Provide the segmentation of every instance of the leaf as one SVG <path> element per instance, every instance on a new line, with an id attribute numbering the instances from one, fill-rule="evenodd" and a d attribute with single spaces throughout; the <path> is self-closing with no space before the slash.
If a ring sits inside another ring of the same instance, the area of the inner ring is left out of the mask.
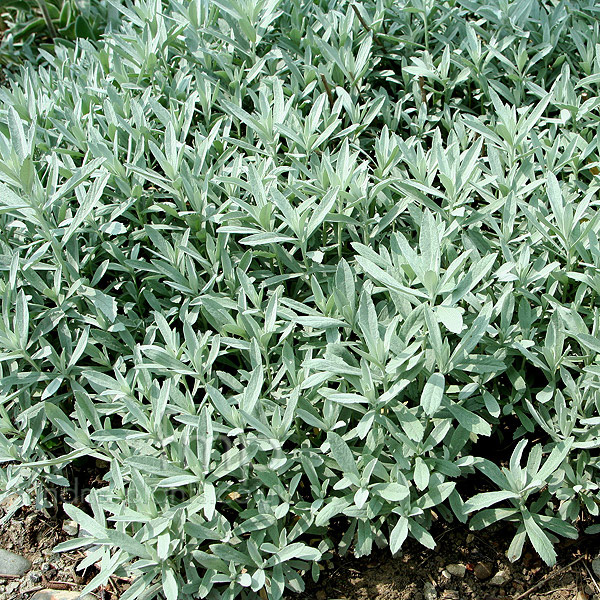
<path id="1" fill-rule="evenodd" d="M 561 465 L 569 453 L 573 444 L 573 438 L 569 438 L 564 440 L 555 445 L 550 454 L 538 472 L 536 477 L 542 481 L 547 481 Z"/>
<path id="2" fill-rule="evenodd" d="M 518 499 L 519 495 L 511 491 L 495 491 L 491 492 L 485 492 L 475 495 L 464 503 L 463 509 L 466 514 L 484 509 L 504 500 L 511 499 Z"/>
<path id="3" fill-rule="evenodd" d="M 20 162 L 23 162 L 29 153 L 28 148 L 28 144 L 23 127 L 22 120 L 13 106 L 9 106 L 7 110 L 9 131 L 12 145 L 18 157 Z"/>
<path id="4" fill-rule="evenodd" d="M 421 291 L 410 288 L 402 284 L 391 275 L 369 260 L 361 256 L 356 256 L 356 260 L 365 273 L 391 290 L 402 293 L 411 297 L 427 298 L 427 295 Z"/>
<path id="5" fill-rule="evenodd" d="M 441 323 L 450 331 L 454 333 L 461 333 L 463 326 L 462 310 L 454 307 L 448 307 L 440 305 L 435 308 L 435 313 L 438 320 Z"/>
<path id="6" fill-rule="evenodd" d="M 91 299 L 92 303 L 98 312 L 102 314 L 112 323 L 114 323 L 117 317 L 117 303 L 114 298 L 96 289 L 91 288 L 87 288 L 85 295 Z"/>
<path id="7" fill-rule="evenodd" d="M 525 529 L 530 540 L 534 548 L 545 563 L 549 566 L 553 566 L 556 562 L 556 553 L 550 541 L 546 535 L 536 522 L 533 516 L 528 510 L 522 511 Z"/>
<path id="8" fill-rule="evenodd" d="M 95 178 L 92 184 L 85 194 L 84 199 L 63 236 L 61 244 L 65 245 L 95 208 L 101 197 L 105 187 L 110 177 L 110 173 L 106 171 L 99 176 Z"/>
<path id="9" fill-rule="evenodd" d="M 308 560 L 310 561 L 317 560 L 321 557 L 321 553 L 318 549 L 310 547 L 300 542 L 295 542 L 278 551 L 275 557 L 276 561 L 276 565 L 294 559 Z"/>
<path id="10" fill-rule="evenodd" d="M 354 475 L 356 479 L 361 479 L 354 459 L 351 450 L 344 440 L 337 434 L 332 432 L 327 432 L 327 440 L 330 446 L 333 457 L 340 467 L 344 474 Z"/>
<path id="11" fill-rule="evenodd" d="M 346 508 L 351 504 L 347 501 L 340 498 L 332 498 L 325 506 L 320 509 L 315 518 L 315 525 L 318 527 L 323 526 L 328 524 L 330 520 L 339 514 L 342 514 Z"/>
<path id="12" fill-rule="evenodd" d="M 260 365 L 253 370 L 247 386 L 244 391 L 243 399 L 241 405 L 244 411 L 249 414 L 253 413 L 259 398 L 264 381 L 264 377 L 262 365 Z"/>
<path id="13" fill-rule="evenodd" d="M 409 530 L 408 523 L 408 518 L 401 516 L 396 524 L 393 529 L 390 535 L 390 550 L 392 554 L 396 554 L 401 548 L 408 535 Z"/>
<path id="14" fill-rule="evenodd" d="M 414 478 L 415 484 L 418 490 L 422 491 L 426 489 L 429 484 L 430 474 L 429 470 L 426 463 L 420 456 L 415 459 L 414 474 Z"/>
<path id="15" fill-rule="evenodd" d="M 578 333 L 575 337 L 582 345 L 597 354 L 600 354 L 600 340 L 596 337 L 588 334 L 582 333 Z"/>
<path id="16" fill-rule="evenodd" d="M 427 415 L 431 417 L 431 416 L 435 415 L 441 405 L 445 388 L 445 379 L 443 375 L 438 373 L 433 373 L 429 378 L 424 387 L 420 399 L 420 403 Z"/>
<path id="17" fill-rule="evenodd" d="M 459 405 L 452 402 L 448 407 L 450 411 L 462 427 L 463 427 L 468 431 L 479 435 L 490 436 L 491 434 L 491 426 L 483 418 Z"/>
<path id="18" fill-rule="evenodd" d="M 173 569 L 169 568 L 164 569 L 162 586 L 167 600 L 177 600 L 179 592 L 178 584 Z"/>
<path id="19" fill-rule="evenodd" d="M 18 209 L 28 208 L 31 206 L 29 204 L 14 192 L 6 185 L 0 181 L 0 204 L 8 208 L 17 210 Z"/>
<path id="20" fill-rule="evenodd" d="M 344 322 L 338 319 L 328 317 L 312 316 L 305 316 L 303 317 L 296 317 L 295 320 L 296 322 L 305 327 L 311 327 L 317 329 L 324 329 L 336 327 L 343 327 L 348 326 Z"/>
<path id="21" fill-rule="evenodd" d="M 408 486 L 393 482 L 389 483 L 376 484 L 372 489 L 373 492 L 377 492 L 377 494 L 389 502 L 396 503 L 402 501 L 410 495 L 410 491 Z"/>
<path id="22" fill-rule="evenodd" d="M 64 504 L 63 507 L 68 516 L 79 524 L 81 528 L 97 539 L 103 539 L 107 536 L 105 528 L 98 524 L 96 520 L 88 515 L 80 509 L 70 504 Z"/>
<path id="23" fill-rule="evenodd" d="M 316 229 L 322 224 L 326 217 L 333 207 L 337 199 L 339 192 L 339 187 L 333 187 L 325 195 L 312 215 L 307 225 L 306 238 L 309 238 Z"/>

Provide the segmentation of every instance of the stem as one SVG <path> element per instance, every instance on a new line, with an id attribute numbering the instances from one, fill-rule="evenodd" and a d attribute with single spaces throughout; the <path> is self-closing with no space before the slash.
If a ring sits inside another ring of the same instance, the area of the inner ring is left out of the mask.
<path id="1" fill-rule="evenodd" d="M 372 30 L 369 25 L 365 22 L 356 5 L 352 4 L 351 6 L 359 21 L 363 27 L 366 31 L 372 34 L 374 40 L 380 47 L 384 48 L 383 44 Z"/>
<path id="2" fill-rule="evenodd" d="M 321 74 L 321 78 L 327 94 L 330 105 L 332 108 L 334 105 L 334 100 L 331 89 L 327 80 L 324 74 Z"/>
<path id="3" fill-rule="evenodd" d="M 37 0 L 44 19 L 45 21 L 51 37 L 54 39 L 59 36 L 54 26 L 54 24 L 50 16 L 45 0 Z"/>

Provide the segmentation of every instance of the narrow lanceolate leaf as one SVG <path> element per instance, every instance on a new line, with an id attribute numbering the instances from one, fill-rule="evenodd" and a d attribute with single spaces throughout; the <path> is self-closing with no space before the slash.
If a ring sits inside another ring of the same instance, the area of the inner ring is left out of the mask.
<path id="1" fill-rule="evenodd" d="M 321 225 L 326 218 L 328 213 L 330 212 L 335 204 L 340 188 L 334 187 L 327 192 L 312 215 L 308 223 L 306 235 L 307 238 L 311 236 L 314 231 Z"/>
<path id="2" fill-rule="evenodd" d="M 400 517 L 397 523 L 394 527 L 390 535 L 390 550 L 394 555 L 399 551 L 407 537 L 409 532 L 408 521 L 407 517 Z"/>
<path id="3" fill-rule="evenodd" d="M 27 201 L 19 196 L 6 185 L 0 181 L 0 206 L 1 204 L 0 211 L 8 209 L 20 209 L 27 208 L 31 206 Z"/>
<path id="4" fill-rule="evenodd" d="M 22 120 L 13 106 L 9 106 L 8 111 L 8 122 L 12 146 L 21 162 L 23 162 L 29 153 L 28 145 L 23 126 Z"/>
<path id="5" fill-rule="evenodd" d="M 79 228 L 88 216 L 93 212 L 103 193 L 105 187 L 110 177 L 110 173 L 106 171 L 95 178 L 88 190 L 84 194 L 84 199 L 63 236 L 62 241 L 62 245 L 66 244 L 73 235 Z"/>
<path id="6" fill-rule="evenodd" d="M 504 500 L 515 499 L 519 497 L 515 492 L 507 491 L 496 491 L 494 492 L 484 492 L 476 495 L 465 502 L 463 508 L 464 512 L 467 513 L 484 509 Z"/>
<path id="7" fill-rule="evenodd" d="M 303 317 L 296 317 L 295 320 L 296 322 L 305 327 L 310 327 L 318 329 L 324 329 L 338 327 L 344 327 L 346 324 L 342 321 L 338 319 L 329 317 L 314 316 L 305 316 Z"/>
<path id="8" fill-rule="evenodd" d="M 549 567 L 556 563 L 556 553 L 549 539 L 540 527 L 536 522 L 533 515 L 529 511 L 525 510 L 523 513 L 523 520 L 527 534 L 533 546 L 542 559 Z"/>

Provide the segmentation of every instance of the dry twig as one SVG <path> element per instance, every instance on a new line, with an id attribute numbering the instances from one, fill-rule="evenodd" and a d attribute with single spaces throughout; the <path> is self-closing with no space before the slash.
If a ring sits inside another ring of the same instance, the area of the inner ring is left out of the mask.
<path id="1" fill-rule="evenodd" d="M 524 598 L 541 587 L 549 580 L 556 576 L 565 571 L 572 566 L 582 560 L 585 557 L 582 555 L 576 559 L 560 569 L 558 571 L 546 574 L 539 582 L 512 600 L 520 600 Z"/>

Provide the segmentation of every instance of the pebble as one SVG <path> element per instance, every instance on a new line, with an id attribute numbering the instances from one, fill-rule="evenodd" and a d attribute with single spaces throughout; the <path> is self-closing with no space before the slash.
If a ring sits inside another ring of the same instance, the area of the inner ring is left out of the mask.
<path id="1" fill-rule="evenodd" d="M 63 521 L 62 530 L 68 535 L 74 537 L 78 535 L 79 530 L 79 526 L 76 522 L 71 520 Z"/>
<path id="2" fill-rule="evenodd" d="M 42 581 L 42 574 L 36 571 L 32 571 L 29 575 L 29 577 L 32 583 L 36 584 Z"/>
<path id="3" fill-rule="evenodd" d="M 12 581 L 5 586 L 6 590 L 5 589 L 6 593 L 11 595 L 15 592 L 16 592 L 19 586 L 20 586 L 20 582 L 18 581 Z"/>
<path id="4" fill-rule="evenodd" d="M 474 573 L 477 579 L 482 580 L 480 581 L 486 580 L 492 576 L 492 571 L 490 565 L 487 563 L 480 562 L 475 565 L 474 569 Z"/>
<path id="5" fill-rule="evenodd" d="M 429 582 L 425 582 L 423 591 L 424 599 L 425 600 L 437 600 L 437 592 L 434 586 L 431 582 L 427 581 Z"/>
<path id="6" fill-rule="evenodd" d="M 594 572 L 597 577 L 600 577 L 600 556 L 597 556 L 592 562 L 592 568 Z"/>
<path id="7" fill-rule="evenodd" d="M 36 513 L 32 513 L 26 516 L 24 522 L 26 528 L 31 528 L 38 519 L 38 515 Z"/>
<path id="8" fill-rule="evenodd" d="M 59 590 L 45 589 L 47 590 L 40 590 L 31 597 L 31 600 L 97 600 L 94 595 L 88 594 L 81 596 L 79 592 L 75 591 Z"/>
<path id="9" fill-rule="evenodd" d="M 450 564 L 446 566 L 446 570 L 450 575 L 461 578 L 465 577 L 466 570 L 466 566 L 461 564 Z"/>
<path id="10" fill-rule="evenodd" d="M 31 561 L 17 554 L 6 550 L 0 549 L 0 574 L 11 575 L 18 576 L 18 577 L 22 576 L 30 570 L 32 566 Z"/>
<path id="11" fill-rule="evenodd" d="M 506 571 L 500 570 L 502 571 L 498 571 L 490 580 L 488 584 L 496 586 L 502 586 L 506 584 L 510 579 L 509 575 Z"/>

